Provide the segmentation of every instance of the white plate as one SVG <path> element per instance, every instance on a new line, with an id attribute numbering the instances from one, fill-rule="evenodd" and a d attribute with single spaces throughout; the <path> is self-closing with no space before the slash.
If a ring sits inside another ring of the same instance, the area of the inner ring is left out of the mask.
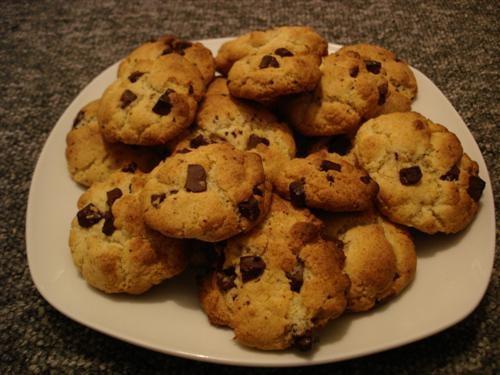
<path id="1" fill-rule="evenodd" d="M 450 103 L 435 85 L 419 71 L 414 70 L 418 82 L 419 94 L 413 108 L 436 122 L 442 123 L 458 135 L 467 153 L 479 163 L 481 176 L 487 183 L 481 201 L 481 208 L 472 225 L 461 234 L 450 236 L 441 235 L 417 238 L 418 269 L 415 281 L 399 298 L 366 314 L 348 315 L 330 323 L 323 332 L 316 350 L 306 356 L 292 352 L 261 352 L 241 347 L 232 340 L 232 330 L 212 327 L 198 305 L 194 280 L 189 273 L 168 282 L 139 297 L 109 296 L 88 287 L 73 265 L 68 246 L 70 223 L 76 212 L 76 202 L 82 191 L 69 177 L 64 156 L 66 136 L 78 111 L 88 102 L 99 97 L 107 86 L 115 79 L 117 63 L 97 76 L 76 98 L 60 118 L 47 140 L 38 161 L 32 180 L 27 210 L 26 227 L 27 255 L 32 278 L 41 295 L 60 312 L 80 323 L 116 338 L 164 353 L 210 362 L 254 366 L 288 366 L 317 364 L 342 360 L 385 350 L 418 340 L 442 330 L 462 320 L 477 306 L 487 287 L 492 269 L 495 247 L 495 230 L 494 207 L 491 185 L 485 164 L 479 149 L 467 127 Z M 215 53 L 225 39 L 203 40 L 205 45 Z M 339 47 L 330 45 L 332 51 Z"/>

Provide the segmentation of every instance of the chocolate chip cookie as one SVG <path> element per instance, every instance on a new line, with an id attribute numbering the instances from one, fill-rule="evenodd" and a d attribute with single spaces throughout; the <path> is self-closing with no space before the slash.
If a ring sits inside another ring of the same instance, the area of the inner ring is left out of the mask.
<path id="1" fill-rule="evenodd" d="M 276 350 L 295 347 L 301 350 L 309 350 L 314 342 L 313 333 L 343 312 L 346 305 L 346 295 L 349 285 L 348 279 L 342 271 L 344 259 L 342 252 L 331 242 L 320 238 L 321 222 L 306 209 L 296 209 L 288 202 L 274 195 L 269 215 L 260 225 L 249 232 L 230 239 L 216 246 L 221 255 L 212 272 L 201 281 L 199 296 L 202 306 L 212 324 L 232 327 L 235 333 L 235 340 L 244 345 L 265 350 Z"/>
<path id="2" fill-rule="evenodd" d="M 93 101 L 81 109 L 73 122 L 72 127 L 66 138 L 66 156 L 69 172 L 73 180 L 87 187 L 96 182 L 102 181 L 112 173 L 121 169 L 129 170 L 137 168 L 144 172 L 148 172 L 161 161 L 163 154 L 161 149 L 125 145 L 120 143 L 108 143 L 102 137 L 97 119 L 97 112 L 99 105 L 99 101 Z"/>
<path id="3" fill-rule="evenodd" d="M 377 198 L 379 208 L 391 221 L 412 227 L 430 234 L 438 232 L 453 233 L 463 230 L 473 219 L 478 210 L 479 202 L 485 183 L 478 175 L 478 165 L 465 154 L 457 137 L 443 126 L 435 123 L 416 112 L 407 112 L 382 115 L 365 123 L 359 130 L 355 139 L 354 152 L 359 163 L 378 184 L 380 189 Z"/>
<path id="4" fill-rule="evenodd" d="M 385 76 L 367 66 L 359 54 L 352 52 L 342 54 L 336 53 L 324 58 L 320 68 L 322 74 L 321 79 L 313 92 L 301 94 L 285 103 L 283 111 L 289 122 L 300 133 L 307 136 L 329 136 L 348 133 L 354 133 L 359 127 L 363 121 L 377 115 L 380 111 L 385 102 L 388 88 L 388 82 Z"/>
<path id="5" fill-rule="evenodd" d="M 409 65 L 403 60 L 399 58 L 392 52 L 380 46 L 368 44 L 346 45 L 337 52 L 343 54 L 357 53 L 363 59 L 368 70 L 374 73 L 383 75 L 387 79 L 388 85 L 385 101 L 379 109 L 377 115 L 386 113 L 397 112 L 405 112 L 411 110 L 411 105 L 417 94 L 417 84 L 416 79 Z"/>
<path id="6" fill-rule="evenodd" d="M 140 46 L 130 53 L 119 65 L 118 74 L 119 77 L 127 77 L 131 76 L 137 78 L 141 72 L 137 67 L 138 62 L 145 61 L 153 61 L 159 57 L 170 54 L 177 54 L 182 56 L 199 70 L 205 84 L 208 85 L 214 77 L 215 69 L 215 62 L 210 50 L 206 48 L 203 44 L 180 39 L 173 35 L 165 35 L 146 43 Z"/>
<path id="7" fill-rule="evenodd" d="M 291 130 L 283 123 L 278 121 L 269 110 L 258 104 L 240 100 L 230 95 L 226 83 L 226 79 L 218 78 L 211 83 L 206 96 L 200 107 L 196 120 L 198 128 L 192 132 L 178 143 L 175 149 L 184 152 L 210 143 L 227 142 L 239 150 L 255 152 L 261 156 L 267 177 L 272 181 L 283 164 L 295 156 L 295 144 Z"/>
<path id="8" fill-rule="evenodd" d="M 292 26 L 274 28 L 266 31 L 257 31 L 246 34 L 224 44 L 220 49 L 216 57 L 216 66 L 219 71 L 228 75 L 228 87 L 232 95 L 243 98 L 266 102 L 281 96 L 308 91 L 314 88 L 321 76 L 319 69 L 322 56 L 326 55 L 328 46 L 326 41 L 309 27 Z"/>
<path id="9" fill-rule="evenodd" d="M 259 223 L 268 212 L 271 199 L 271 186 L 266 180 L 260 156 L 254 153 L 243 152 L 226 143 L 220 143 L 198 148 L 188 153 L 178 153 L 167 159 L 152 171 L 142 194 L 143 206 L 146 224 L 168 236 L 180 238 L 192 238 L 212 242 L 220 241 L 250 229 Z"/>
<path id="10" fill-rule="evenodd" d="M 324 214 L 320 216 L 325 225 L 325 237 L 337 242 L 338 246 L 343 249 L 346 258 L 344 270 L 350 278 L 351 284 L 348 295 L 348 310 L 357 312 L 370 310 L 379 303 L 389 300 L 402 292 L 413 280 L 415 276 L 417 259 L 413 242 L 408 231 L 386 220 L 374 208 L 363 212 L 357 213 Z"/>
<path id="11" fill-rule="evenodd" d="M 104 138 L 110 142 L 122 142 L 127 144 L 144 145 L 153 145 L 164 144 L 178 136 L 183 130 L 190 126 L 194 119 L 198 103 L 205 91 L 205 87 L 201 74 L 197 68 L 181 55 L 172 53 L 160 57 L 154 60 L 140 60 L 134 66 L 135 71 L 129 75 L 120 77 L 106 89 L 101 99 L 98 115 L 98 119 Z"/>
<path id="12" fill-rule="evenodd" d="M 359 211 L 368 208 L 377 193 L 377 184 L 362 170 L 357 168 L 337 155 L 329 153 L 323 150 L 312 154 L 302 159 L 293 159 L 285 164 L 275 180 L 276 191 L 283 197 L 290 200 L 297 207 L 311 207 L 334 212 L 339 211 Z"/>
<path id="13" fill-rule="evenodd" d="M 78 200 L 78 213 L 72 222 L 69 243 L 74 262 L 84 279 L 92 286 L 107 293 L 118 293 L 141 294 L 157 284 L 182 272 L 187 264 L 184 245 L 181 240 L 168 238 L 148 228 L 144 224 L 139 194 L 144 184 L 144 175 L 140 173 L 115 172 L 104 181 L 92 185 Z"/>

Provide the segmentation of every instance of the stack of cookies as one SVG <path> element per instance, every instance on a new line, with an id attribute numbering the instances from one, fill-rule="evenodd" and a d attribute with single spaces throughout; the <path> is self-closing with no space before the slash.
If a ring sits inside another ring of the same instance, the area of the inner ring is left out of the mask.
<path id="1" fill-rule="evenodd" d="M 191 267 L 199 267 L 199 301 L 211 324 L 233 328 L 238 343 L 263 350 L 310 349 L 322 327 L 345 312 L 364 312 L 401 293 L 414 280 L 417 257 L 409 229 L 429 233 L 456 233 L 466 228 L 476 214 L 484 185 L 475 162 L 464 153 L 458 138 L 444 127 L 410 110 L 418 89 L 411 68 L 395 54 L 379 46 L 365 44 L 349 45 L 329 55 L 327 42 L 309 27 L 283 27 L 249 33 L 223 44 L 215 58 L 205 46 L 168 35 L 140 46 L 121 62 L 117 78 L 98 100 L 86 105 L 76 117 L 67 137 L 66 154 L 70 176 L 87 189 L 78 200 L 78 211 L 71 227 L 70 246 L 75 265 L 89 284 L 106 293 L 139 294 Z"/>

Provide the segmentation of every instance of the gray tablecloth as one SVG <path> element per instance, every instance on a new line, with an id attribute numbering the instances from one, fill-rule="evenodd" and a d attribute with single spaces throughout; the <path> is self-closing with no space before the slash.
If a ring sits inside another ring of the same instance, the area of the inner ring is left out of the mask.
<path id="1" fill-rule="evenodd" d="M 483 152 L 492 178 L 498 207 L 499 177 L 498 153 L 499 135 L 496 124 L 499 119 L 499 31 L 500 8 L 495 1 L 361 1 L 329 2 L 316 0 L 291 2 L 285 1 L 145 1 L 141 4 L 123 1 L 59 1 L 5 1 L 1 2 L 0 75 L 0 182 L 1 192 L 0 250 L 1 301 L 0 312 L 0 373 L 13 373 L 57 371 L 63 372 L 164 373 L 173 374 L 215 371 L 219 373 L 255 373 L 252 369 L 227 367 L 181 359 L 149 351 L 105 336 L 72 321 L 55 310 L 38 294 L 31 280 L 26 260 L 24 231 L 26 203 L 32 172 L 47 135 L 67 106 L 91 79 L 143 41 L 166 32 L 172 32 L 182 37 L 196 39 L 235 35 L 253 29 L 288 24 L 310 25 L 332 42 L 343 44 L 363 41 L 377 43 L 395 51 L 431 78 L 450 100 L 468 125 Z M 259 370 L 265 373 L 310 371 L 321 374 L 342 373 L 493 373 L 499 370 L 498 309 L 498 270 L 496 270 L 483 300 L 471 315 L 450 329 L 418 342 L 386 352 L 345 362 L 298 370 Z M 422 306 L 423 313 L 433 306 Z"/>

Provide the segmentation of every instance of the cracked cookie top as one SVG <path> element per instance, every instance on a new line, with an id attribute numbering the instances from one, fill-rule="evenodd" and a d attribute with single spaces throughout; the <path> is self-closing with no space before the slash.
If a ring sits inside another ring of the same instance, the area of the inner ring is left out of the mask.
<path id="1" fill-rule="evenodd" d="M 243 152 L 226 143 L 220 143 L 200 147 L 188 153 L 178 153 L 167 159 L 152 171 L 142 194 L 143 206 L 146 224 L 168 236 L 180 238 L 191 238 L 214 242 L 222 240 L 248 230 L 260 222 L 268 211 L 271 199 L 271 185 L 266 181 L 260 156 L 254 153 Z"/>
<path id="2" fill-rule="evenodd" d="M 378 184 L 380 189 L 377 198 L 378 207 L 391 221 L 412 227 L 430 234 L 438 232 L 455 233 L 465 228 L 473 219 L 478 209 L 480 198 L 486 183 L 478 176 L 478 165 L 465 154 L 457 137 L 443 126 L 435 123 L 415 112 L 405 112 L 382 115 L 365 123 L 359 130 L 355 138 L 354 152 L 358 162 Z"/>

